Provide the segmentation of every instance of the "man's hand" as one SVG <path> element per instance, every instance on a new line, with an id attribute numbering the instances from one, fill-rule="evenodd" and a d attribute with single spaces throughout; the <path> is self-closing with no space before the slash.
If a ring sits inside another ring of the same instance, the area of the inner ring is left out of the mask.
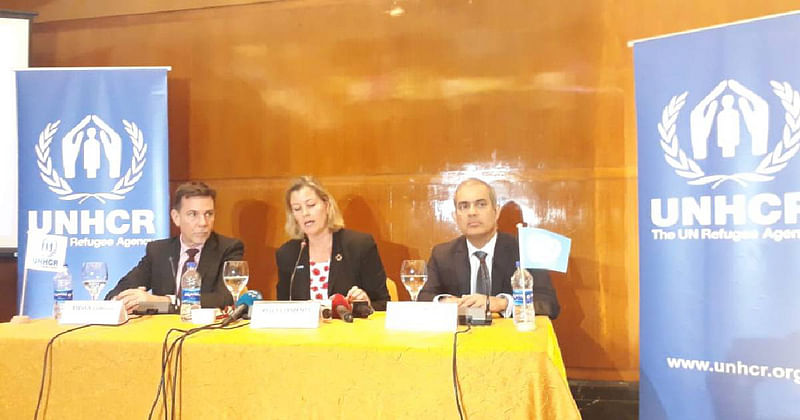
<path id="1" fill-rule="evenodd" d="M 482 294 L 474 294 L 470 295 L 464 295 L 460 300 L 459 307 L 469 308 L 472 307 L 485 307 L 486 300 L 487 296 Z M 505 311 L 509 302 L 506 299 L 501 297 L 489 296 L 489 308 L 490 312 L 497 313 Z"/>
<path id="2" fill-rule="evenodd" d="M 460 304 L 461 300 L 462 299 L 454 296 L 446 296 L 439 299 L 438 298 L 438 302 L 443 303 L 455 303 Z"/>
<path id="3" fill-rule="evenodd" d="M 170 298 L 166 296 L 158 296 L 147 293 L 144 287 L 139 287 L 135 289 L 128 289 L 123 291 L 113 298 L 115 300 L 122 300 L 128 314 L 131 314 L 142 302 L 153 302 L 166 301 L 171 302 Z"/>

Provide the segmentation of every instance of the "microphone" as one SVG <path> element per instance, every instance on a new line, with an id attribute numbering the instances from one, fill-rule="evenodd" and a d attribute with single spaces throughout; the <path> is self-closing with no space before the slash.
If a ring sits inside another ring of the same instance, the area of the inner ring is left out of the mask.
<path id="1" fill-rule="evenodd" d="M 340 294 L 334 294 L 332 297 L 333 317 L 342 319 L 346 322 L 351 323 L 353 322 L 353 317 L 350 304 L 344 296 Z"/>
<path id="2" fill-rule="evenodd" d="M 288 300 L 292 301 L 292 295 L 293 283 L 298 265 L 304 249 L 306 245 L 306 241 L 307 240 L 303 239 L 300 244 L 300 249 L 290 278 L 289 293 L 289 298 Z"/>
<path id="3" fill-rule="evenodd" d="M 331 319 L 332 317 L 332 313 L 330 308 L 321 305 L 320 310 L 320 314 L 321 318 L 326 319 Z"/>
<path id="4" fill-rule="evenodd" d="M 177 271 L 175 265 L 173 256 L 169 256 L 169 260 L 173 274 L 173 278 L 176 277 L 177 277 Z"/>
<path id="5" fill-rule="evenodd" d="M 262 294 L 256 290 L 251 290 L 239 297 L 236 303 L 236 307 L 230 316 L 230 317 L 224 320 L 221 326 L 224 327 L 236 320 L 246 316 L 248 309 L 252 306 L 254 301 L 262 299 Z"/>
<path id="6" fill-rule="evenodd" d="M 175 283 L 177 276 L 177 272 L 173 257 L 171 254 L 168 258 L 172 271 L 173 274 L 172 279 L 173 283 Z M 177 283 L 176 288 L 174 303 L 174 306 L 180 306 L 180 302 L 181 296 L 179 296 L 180 288 L 180 282 Z"/>

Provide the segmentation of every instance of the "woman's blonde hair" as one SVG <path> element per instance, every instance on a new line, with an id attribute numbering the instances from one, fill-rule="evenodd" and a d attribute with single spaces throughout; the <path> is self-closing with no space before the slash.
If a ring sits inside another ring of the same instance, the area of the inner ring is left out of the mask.
<path id="1" fill-rule="evenodd" d="M 292 239 L 300 239 L 305 237 L 301 227 L 297 222 L 293 214 L 290 201 L 292 192 L 298 191 L 305 187 L 312 189 L 321 200 L 328 204 L 327 213 L 327 226 L 333 232 L 338 231 L 344 227 L 344 223 L 342 214 L 333 196 L 323 187 L 321 183 L 311 176 L 302 176 L 292 181 L 285 194 L 285 210 L 286 214 L 285 231 Z"/>

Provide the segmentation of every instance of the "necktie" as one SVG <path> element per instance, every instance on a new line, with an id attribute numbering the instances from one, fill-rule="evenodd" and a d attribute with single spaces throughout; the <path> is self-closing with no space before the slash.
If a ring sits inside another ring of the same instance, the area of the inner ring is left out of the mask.
<path id="1" fill-rule="evenodd" d="M 187 269 L 187 267 L 188 263 L 192 262 L 196 262 L 195 257 L 199 251 L 199 250 L 195 248 L 191 248 L 186 250 L 188 257 L 183 266 L 181 272 L 181 278 Z"/>
<path id="2" fill-rule="evenodd" d="M 488 268 L 486 264 L 486 259 L 487 253 L 479 250 L 474 252 L 474 255 L 479 259 L 480 263 L 477 275 L 476 288 L 476 293 L 480 294 L 489 295 L 491 294 L 491 281 L 489 272 Z"/>
<path id="3" fill-rule="evenodd" d="M 182 286 L 181 288 L 183 274 L 186 272 L 188 263 L 192 262 L 196 262 L 195 257 L 200 250 L 195 248 L 191 248 L 186 250 L 187 256 L 188 254 L 188 259 L 184 263 L 181 270 L 181 276 L 178 281 L 178 286 L 176 295 L 179 300 L 182 295 Z"/>

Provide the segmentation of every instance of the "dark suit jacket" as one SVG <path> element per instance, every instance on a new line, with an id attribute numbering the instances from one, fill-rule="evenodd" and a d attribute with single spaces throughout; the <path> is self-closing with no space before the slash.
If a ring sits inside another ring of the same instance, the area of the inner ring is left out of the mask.
<path id="1" fill-rule="evenodd" d="M 345 229 L 333 233 L 328 286 L 328 296 L 338 293 L 345 295 L 352 286 L 357 286 L 367 293 L 375 310 L 385 310 L 389 295 L 386 285 L 386 275 L 374 240 L 371 235 Z M 276 261 L 278 269 L 279 279 L 277 286 L 277 296 L 279 300 L 288 300 L 291 275 L 300 251 L 301 240 L 293 239 L 283 244 L 276 252 Z M 292 300 L 310 300 L 309 249 L 305 246 L 299 260 L 293 283 Z"/>
<path id="2" fill-rule="evenodd" d="M 175 270 L 179 270 L 180 238 L 176 236 L 168 239 L 152 241 L 147 244 L 145 255 L 136 266 L 121 279 L 116 286 L 106 296 L 107 300 L 115 296 L 124 290 L 142 286 L 149 290 L 155 295 L 172 295 L 176 294 Z M 223 262 L 230 260 L 242 260 L 244 252 L 244 245 L 240 240 L 226 237 L 212 232 L 202 248 L 198 265 L 198 271 L 202 277 L 201 290 L 201 307 L 222 307 L 233 304 L 232 296 L 225 286 L 222 277 Z"/>
<path id="3" fill-rule="evenodd" d="M 466 237 L 461 236 L 451 241 L 437 245 L 433 249 L 428 265 L 428 280 L 419 294 L 418 301 L 430 301 L 438 294 L 449 294 L 455 296 L 470 294 L 470 265 Z M 491 274 L 492 282 L 492 295 L 503 293 L 513 294 L 510 279 L 515 270 L 516 264 L 519 259 L 519 249 L 517 240 L 514 236 L 498 231 L 493 258 Z M 544 270 L 528 270 L 534 277 L 534 307 L 537 315 L 548 315 L 552 320 L 558 316 L 560 309 L 555 290 L 552 285 L 548 272 Z"/>

